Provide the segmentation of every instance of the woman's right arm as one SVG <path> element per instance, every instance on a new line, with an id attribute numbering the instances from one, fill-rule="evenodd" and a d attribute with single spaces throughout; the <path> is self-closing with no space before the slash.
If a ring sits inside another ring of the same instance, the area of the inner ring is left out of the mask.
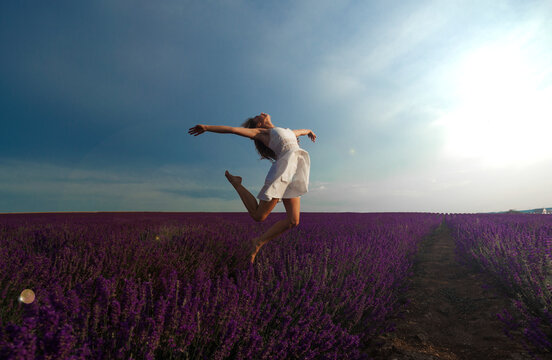
<path id="1" fill-rule="evenodd" d="M 203 125 L 199 124 L 189 129 L 189 134 L 192 135 L 197 136 L 207 131 L 209 132 L 222 133 L 229 133 L 238 135 L 246 137 L 253 139 L 261 133 L 261 128 L 254 128 L 232 127 L 228 126 L 208 125 Z"/>

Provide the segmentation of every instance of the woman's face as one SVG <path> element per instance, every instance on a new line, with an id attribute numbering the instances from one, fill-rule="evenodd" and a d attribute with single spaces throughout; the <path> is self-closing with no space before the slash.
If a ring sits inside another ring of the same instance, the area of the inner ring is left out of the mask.
<path id="1" fill-rule="evenodd" d="M 270 115 L 265 113 L 260 113 L 262 114 L 257 115 L 256 120 L 257 118 L 257 127 L 262 128 L 267 128 L 272 126 Z"/>

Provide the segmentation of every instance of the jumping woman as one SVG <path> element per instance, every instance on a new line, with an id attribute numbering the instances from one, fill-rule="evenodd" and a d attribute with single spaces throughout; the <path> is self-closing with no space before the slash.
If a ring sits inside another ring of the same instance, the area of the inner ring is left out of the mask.
<path id="1" fill-rule="evenodd" d="M 197 136 L 205 132 L 228 133 L 243 136 L 253 140 L 257 150 L 262 158 L 272 161 L 272 165 L 266 177 L 264 185 L 258 195 L 259 202 L 242 184 L 242 178 L 231 174 L 226 170 L 225 175 L 239 195 L 248 212 L 255 221 L 264 221 L 281 198 L 286 210 L 287 218 L 277 222 L 262 235 L 252 240 L 251 263 L 254 263 L 255 258 L 260 249 L 268 242 L 287 230 L 298 225 L 300 216 L 300 196 L 308 191 L 310 160 L 308 152 L 300 148 L 298 144 L 298 137 L 306 135 L 314 142 L 317 136 L 309 129 L 294 130 L 276 127 L 272 124 L 270 115 L 263 113 L 247 120 L 239 127 L 204 125 L 197 125 L 189 129 L 189 134 Z"/>

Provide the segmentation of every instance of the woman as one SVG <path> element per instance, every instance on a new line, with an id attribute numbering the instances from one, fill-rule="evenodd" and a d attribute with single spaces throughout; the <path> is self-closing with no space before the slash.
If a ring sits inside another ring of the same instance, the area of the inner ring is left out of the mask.
<path id="1" fill-rule="evenodd" d="M 255 258 L 262 246 L 285 231 L 298 225 L 300 214 L 300 196 L 308 191 L 308 186 L 310 167 L 309 153 L 299 147 L 297 137 L 306 135 L 314 142 L 317 136 L 309 129 L 295 130 L 285 129 L 276 127 L 272 124 L 270 115 L 262 112 L 260 115 L 250 118 L 239 127 L 204 125 L 197 125 L 189 129 L 189 134 L 197 136 L 207 131 L 218 133 L 228 133 L 243 136 L 254 140 L 256 148 L 262 158 L 270 159 L 273 163 L 265 180 L 265 184 L 258 195 L 259 203 L 255 198 L 241 183 L 242 177 L 232 175 L 226 170 L 225 175 L 237 192 L 252 218 L 256 221 L 264 221 L 281 198 L 288 214 L 286 219 L 278 221 L 262 235 L 252 240 L 252 246 L 251 263 L 254 263 Z"/>

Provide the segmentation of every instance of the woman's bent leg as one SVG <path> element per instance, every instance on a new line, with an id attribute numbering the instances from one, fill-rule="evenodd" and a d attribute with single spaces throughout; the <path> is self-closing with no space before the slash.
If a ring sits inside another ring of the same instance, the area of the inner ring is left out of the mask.
<path id="1" fill-rule="evenodd" d="M 251 258 L 251 263 L 254 263 L 255 258 L 260 249 L 268 242 L 284 232 L 289 229 L 293 228 L 299 224 L 300 206 L 300 199 L 298 196 L 297 198 L 287 199 L 283 199 L 284 205 L 286 209 L 286 219 L 281 220 L 277 222 L 271 227 L 262 235 L 258 238 L 253 240 L 254 249 Z"/>
<path id="2" fill-rule="evenodd" d="M 239 195 L 248 212 L 255 221 L 264 221 L 276 205 L 279 199 L 274 199 L 267 201 L 261 200 L 258 204 L 255 197 L 241 184 L 242 178 L 238 176 L 231 175 L 227 170 L 225 175 L 229 181 L 233 186 Z"/>

